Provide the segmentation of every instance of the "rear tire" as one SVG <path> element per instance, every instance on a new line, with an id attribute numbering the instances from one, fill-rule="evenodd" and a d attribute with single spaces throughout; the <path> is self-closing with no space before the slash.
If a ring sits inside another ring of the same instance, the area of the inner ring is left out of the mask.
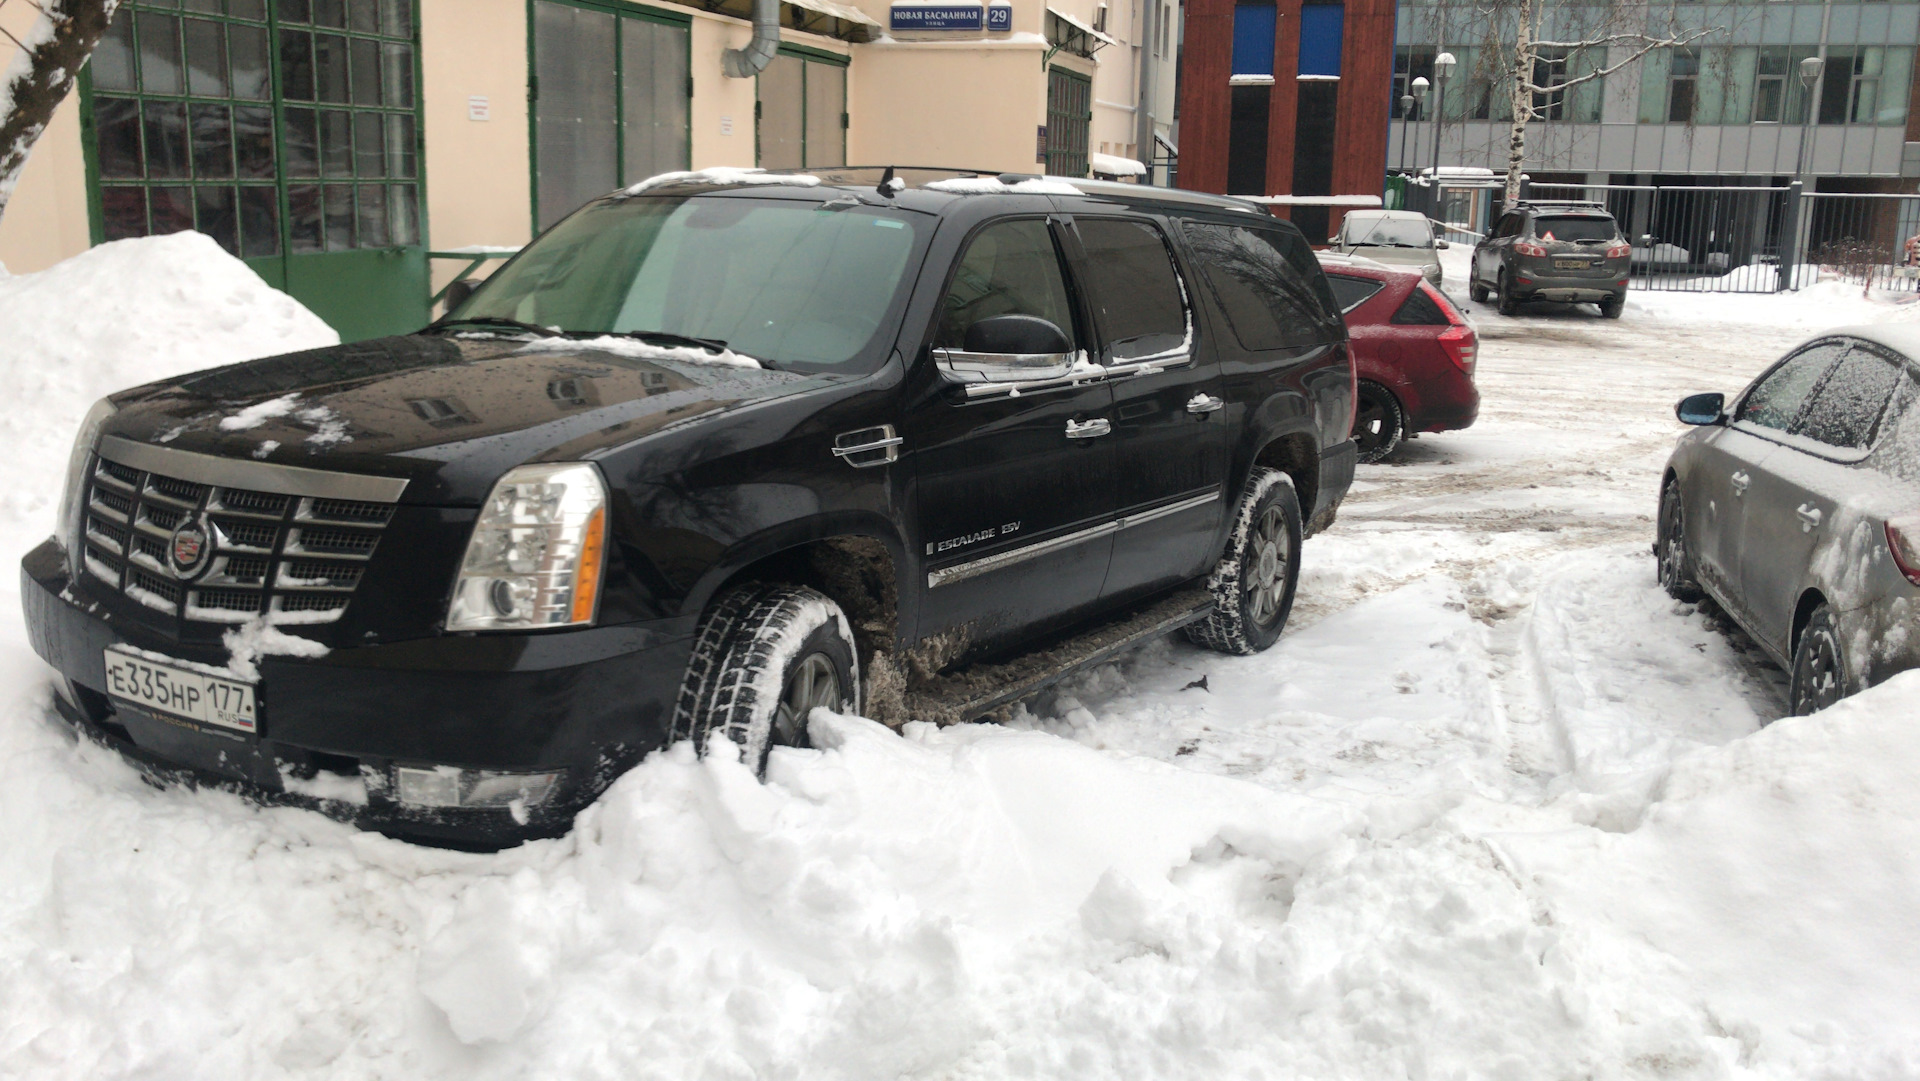
<path id="1" fill-rule="evenodd" d="M 1616 295 L 1598 304 L 1601 317 L 1608 319 L 1618 319 L 1622 314 L 1624 307 L 1624 296 Z"/>
<path id="2" fill-rule="evenodd" d="M 1793 716 L 1804 716 L 1831 706 L 1847 695 L 1847 680 L 1844 654 L 1831 608 L 1823 601 L 1811 614 L 1800 635 L 1794 651 L 1789 696 Z"/>
<path id="3" fill-rule="evenodd" d="M 1263 651 L 1277 640 L 1285 626 L 1296 592 L 1302 532 L 1300 507 L 1291 477 L 1277 470 L 1254 467 L 1225 552 L 1207 582 L 1217 607 L 1207 619 L 1188 626 L 1184 633 L 1195 644 L 1224 653 L 1247 655 Z"/>
<path id="4" fill-rule="evenodd" d="M 1356 443 L 1359 463 L 1375 463 L 1384 459 L 1396 449 L 1405 436 L 1405 413 L 1394 394 L 1384 386 L 1370 381 L 1361 381 L 1358 385 L 1358 402 L 1351 436 Z"/>
<path id="5" fill-rule="evenodd" d="M 1695 566 L 1687 544 L 1683 505 L 1677 479 L 1666 483 L 1661 495 L 1655 547 L 1658 581 L 1672 598 L 1685 602 L 1697 602 L 1705 596 L 1698 583 Z"/>
<path id="6" fill-rule="evenodd" d="M 1505 273 L 1501 272 L 1497 285 L 1498 314 L 1509 317 L 1518 315 L 1520 303 L 1511 293 Z"/>
<path id="7" fill-rule="evenodd" d="M 715 737 L 727 739 L 740 747 L 743 761 L 763 777 L 772 746 L 809 746 L 806 720 L 815 706 L 846 713 L 857 712 L 860 705 L 858 659 L 849 623 L 837 603 L 809 587 L 751 582 L 727 592 L 709 608 L 697 631 L 689 668 L 676 705 L 673 738 L 691 738 L 704 753 Z"/>

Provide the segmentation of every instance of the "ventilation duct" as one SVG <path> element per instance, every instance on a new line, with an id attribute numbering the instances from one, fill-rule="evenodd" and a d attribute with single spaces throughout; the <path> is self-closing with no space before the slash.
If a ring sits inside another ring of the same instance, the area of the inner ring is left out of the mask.
<path id="1" fill-rule="evenodd" d="M 753 36 L 744 48 L 726 50 L 722 57 L 722 68 L 725 76 L 735 78 L 747 78 L 755 76 L 764 70 L 776 53 L 779 42 L 779 0 L 753 0 L 751 19 Z"/>

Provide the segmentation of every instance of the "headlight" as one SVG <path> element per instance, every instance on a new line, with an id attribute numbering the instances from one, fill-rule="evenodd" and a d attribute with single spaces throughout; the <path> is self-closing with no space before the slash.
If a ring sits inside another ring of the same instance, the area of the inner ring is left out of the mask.
<path id="1" fill-rule="evenodd" d="M 597 467 L 588 463 L 529 464 L 509 471 L 495 484 L 477 519 L 454 588 L 447 619 L 449 631 L 522 630 L 590 623 L 595 614 L 606 541 L 606 488 Z"/>
<path id="2" fill-rule="evenodd" d="M 111 400 L 103 398 L 94 404 L 85 415 L 72 448 L 55 531 L 56 540 L 65 549 L 77 535 L 79 503 L 85 484 L 85 469 L 105 421 L 117 411 Z"/>

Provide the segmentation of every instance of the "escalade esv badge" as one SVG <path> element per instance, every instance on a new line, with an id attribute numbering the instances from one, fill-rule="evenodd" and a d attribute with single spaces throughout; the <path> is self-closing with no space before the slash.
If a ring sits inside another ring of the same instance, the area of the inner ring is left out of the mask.
<path id="1" fill-rule="evenodd" d="M 178 578 L 184 581 L 193 579 L 206 567 L 212 549 L 211 530 L 202 516 L 189 521 L 176 530 L 171 538 L 168 550 L 170 568 Z"/>

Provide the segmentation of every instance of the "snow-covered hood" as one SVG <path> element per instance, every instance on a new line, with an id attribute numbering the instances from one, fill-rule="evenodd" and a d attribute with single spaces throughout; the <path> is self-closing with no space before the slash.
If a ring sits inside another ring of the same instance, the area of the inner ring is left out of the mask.
<path id="1" fill-rule="evenodd" d="M 1437 267 L 1439 263 L 1438 252 L 1430 248 L 1422 248 L 1369 245 L 1355 245 L 1341 247 L 1341 253 L 1365 258 L 1393 266 L 1406 266 L 1418 268 Z"/>
<path id="2" fill-rule="evenodd" d="M 501 471 L 527 461 L 588 459 L 675 427 L 823 384 L 815 377 L 701 359 L 700 350 L 654 348 L 631 340 L 607 338 L 582 342 L 412 335 L 304 351 L 194 373 L 113 395 L 120 408 L 104 429 L 109 434 L 186 451 L 339 471 L 409 477 L 405 503 L 476 505 Z"/>

